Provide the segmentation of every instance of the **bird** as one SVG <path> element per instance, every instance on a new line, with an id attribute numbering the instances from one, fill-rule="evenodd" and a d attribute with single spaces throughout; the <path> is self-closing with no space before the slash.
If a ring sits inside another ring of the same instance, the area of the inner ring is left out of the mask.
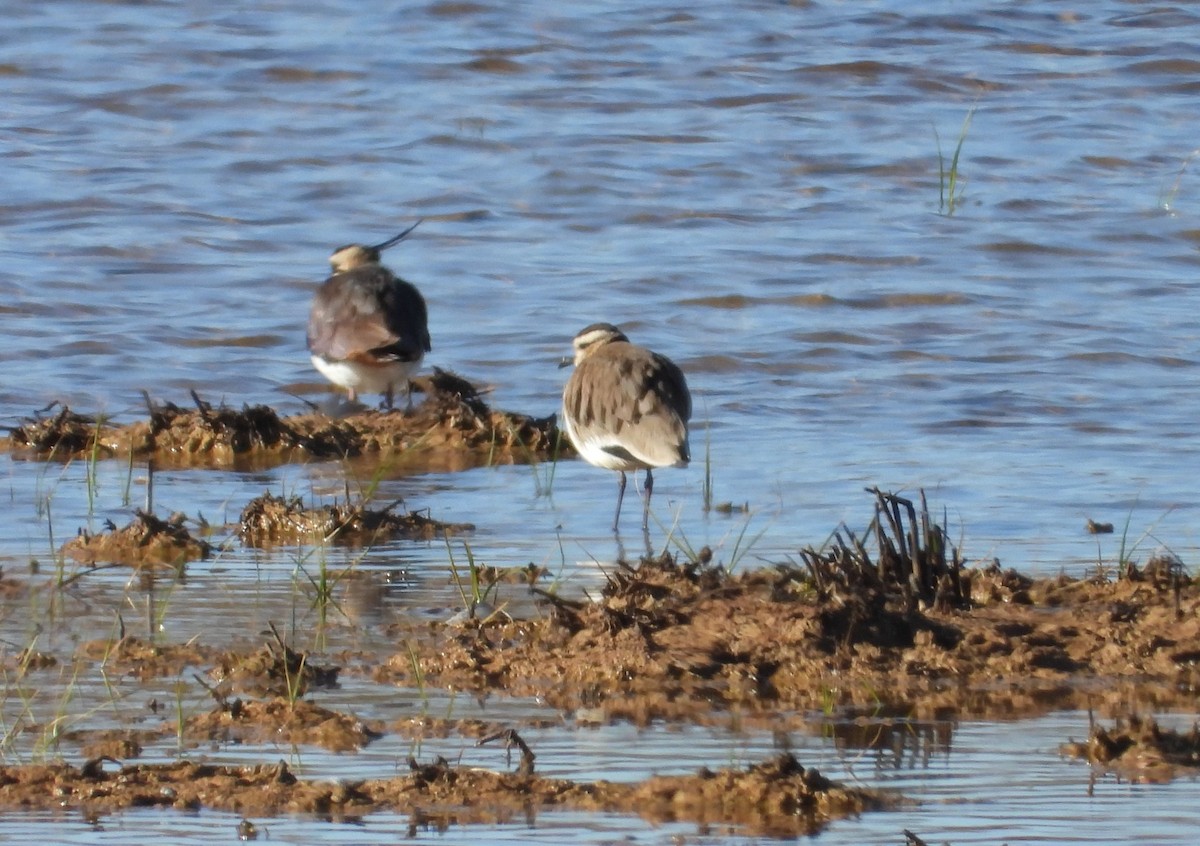
<path id="1" fill-rule="evenodd" d="M 576 366 L 563 390 L 562 418 L 564 431 L 580 456 L 588 463 L 620 473 L 613 532 L 617 532 L 628 472 L 646 469 L 642 529 L 647 532 L 654 467 L 686 467 L 690 460 L 688 426 L 693 406 L 683 371 L 667 357 L 632 343 L 618 327 L 609 323 L 595 323 L 582 329 L 573 339 L 574 355 L 564 358 L 559 367 Z"/>
<path id="2" fill-rule="evenodd" d="M 420 220 L 397 235 L 375 246 L 351 244 L 337 248 L 328 258 L 334 272 L 316 289 L 307 328 L 307 345 L 314 367 L 335 385 L 347 389 L 350 402 L 356 402 L 360 392 L 384 393 L 386 407 L 391 410 L 397 385 L 403 388 L 411 410 L 411 387 L 408 379 L 431 349 L 426 302 L 417 288 L 381 264 L 381 252 L 405 239 L 419 224 Z"/>

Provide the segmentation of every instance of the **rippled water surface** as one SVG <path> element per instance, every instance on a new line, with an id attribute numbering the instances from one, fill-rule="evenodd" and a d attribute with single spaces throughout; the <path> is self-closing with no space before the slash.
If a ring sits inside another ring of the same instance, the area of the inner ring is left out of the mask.
<path id="1" fill-rule="evenodd" d="M 1196 504 L 1200 190 L 1195 99 L 1200 86 L 1200 16 L 1191 5 L 1012 3 L 981 10 L 950 2 L 692 4 L 492 2 L 254 4 L 241 10 L 194 2 L 47 2 L 10 8 L 0 35 L 0 167 L 0 335 L 4 340 L 0 425 L 10 426 L 53 400 L 131 420 L 144 414 L 143 395 L 186 404 L 189 388 L 214 401 L 267 403 L 289 414 L 329 395 L 303 348 L 309 298 L 337 244 L 380 241 L 420 217 L 426 222 L 387 259 L 428 298 L 434 349 L 427 361 L 492 386 L 494 405 L 541 416 L 556 410 L 563 373 L 554 367 L 577 328 L 607 319 L 685 369 L 696 400 L 692 468 L 657 475 L 652 543 L 713 544 L 719 560 L 752 566 L 821 542 L 841 520 L 861 529 L 871 514 L 864 486 L 927 493 L 967 555 L 1042 574 L 1114 564 L 1123 544 L 1141 557 L 1167 547 L 1193 567 L 1199 553 Z M 1083 791 L 1081 771 L 1054 756 L 1063 719 L 969 728 L 946 766 L 987 774 L 959 780 L 932 763 L 898 784 L 921 809 L 833 825 L 821 841 L 892 843 L 906 826 L 939 843 L 1131 839 L 1133 815 L 1162 810 L 1162 842 L 1185 842 L 1200 818 L 1177 798 L 1195 785 Z M 611 475 L 574 462 L 384 479 L 379 495 L 475 525 L 474 553 L 494 565 L 540 564 L 585 587 L 618 550 L 607 528 L 616 487 Z M 143 494 L 144 467 L 102 466 L 89 506 L 85 469 L 3 460 L 9 498 L 0 527 L 0 562 L 22 570 L 82 526 L 124 522 Z M 191 572 L 164 636 L 188 638 L 226 601 L 253 626 L 292 604 L 297 550 L 269 554 L 234 548 Z M 295 465 L 255 474 L 180 470 L 155 477 L 156 504 L 223 523 L 265 489 L 319 498 L 343 490 L 342 467 Z M 397 614 L 438 614 L 454 606 L 445 546 L 398 543 L 344 556 L 369 571 L 403 571 L 407 581 L 369 593 L 355 638 Z M 199 842 L 230 820 L 135 814 L 61 835 L 85 844 L 152 832 L 163 841 Z M 651 829 L 634 821 L 558 817 L 548 839 L 667 841 L 682 829 Z M 750 510 L 709 516 L 700 507 L 705 454 L 710 458 L 716 498 Z M 365 842 L 404 831 L 404 820 L 376 820 L 373 831 L 329 830 L 336 842 Z M 447 838 L 531 841 L 545 831 L 453 831 Z M 968 740 L 983 733 L 1035 757 L 994 757 Z M 22 643 L 41 608 L 4 620 L 5 636 Z M 79 628 L 111 626 L 112 615 L 93 594 Z M 567 759 L 581 771 L 606 771 L 609 748 Z M 116 605 L 129 601 L 123 578 L 91 582 Z M 942 177 L 961 139 L 952 215 Z M 1017 795 L 1012 783 L 1032 771 L 1045 793 Z M 280 820 L 273 840 L 303 839 L 304 825 Z M 1116 523 L 1113 536 L 1087 536 L 1086 519 Z M 23 832 L 36 821 L 6 817 L 0 832 Z M 894 784 L 891 774 L 857 769 L 866 783 Z M 674 740 L 642 738 L 672 756 Z M 648 761 L 616 767 L 639 778 Z"/>

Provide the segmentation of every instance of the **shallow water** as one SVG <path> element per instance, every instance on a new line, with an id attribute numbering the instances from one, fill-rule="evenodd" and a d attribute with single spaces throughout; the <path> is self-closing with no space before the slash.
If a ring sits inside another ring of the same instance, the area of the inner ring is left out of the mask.
<path id="1" fill-rule="evenodd" d="M 1140 559 L 1165 546 L 1191 567 L 1197 556 L 1196 447 L 1200 176 L 1193 161 L 1200 18 L 1192 8 L 1103 1 L 1073 10 L 1040 1 L 964 14 L 959 3 L 665 5 L 436 2 L 375 10 L 332 1 L 222 13 L 198 3 L 42 2 L 12 12 L 0 37 L 5 195 L 0 201 L 0 332 L 6 340 L 0 425 L 10 425 L 54 400 L 131 419 L 144 413 L 141 392 L 184 405 L 192 388 L 208 399 L 269 404 L 288 413 L 328 396 L 302 345 L 309 297 L 337 244 L 381 240 L 421 216 L 426 222 L 388 257 L 428 298 L 435 352 L 426 361 L 492 385 L 495 405 L 538 415 L 556 410 L 563 373 L 554 367 L 578 327 L 603 318 L 685 368 L 696 399 L 692 468 L 658 474 L 652 543 L 712 544 L 722 562 L 751 567 L 821 542 L 841 520 L 860 530 L 871 514 L 864 486 L 927 493 L 967 556 L 1041 574 L 1114 565 L 1123 547 Z M 541 564 L 582 589 L 619 550 L 607 528 L 615 492 L 612 476 L 577 462 L 383 480 L 378 496 L 478 527 L 468 543 L 486 564 Z M 1186 813 L 1175 787 L 1118 788 L 1080 799 L 1081 769 L 1047 765 L 1036 802 L 1062 790 L 1063 806 L 1035 814 L 1012 789 L 955 781 L 968 807 L 924 805 L 913 825 L 884 815 L 834 825 L 821 839 L 859 842 L 913 828 L 933 841 L 1063 840 L 1094 819 L 1083 840 L 1130 839 L 1133 803 L 1162 803 L 1164 826 Z M 145 494 L 145 468 L 102 464 L 89 506 L 86 468 L 3 459 L 8 518 L 0 522 L 0 563 L 21 573 L 81 526 L 124 523 Z M 245 635 L 296 606 L 297 572 L 311 550 L 248 551 L 234 544 L 171 595 L 160 636 L 186 639 L 237 602 Z M 255 473 L 172 471 L 155 474 L 155 506 L 226 524 L 263 489 L 321 498 L 343 490 L 344 467 L 308 464 Z M 456 603 L 443 544 L 394 543 L 330 558 L 406 577 L 375 592 L 345 636 L 369 638 L 392 615 L 450 613 Z M 66 642 L 110 632 L 116 607 L 132 616 L 148 599 L 124 573 L 90 575 L 85 612 L 76 614 Z M 948 161 L 972 108 L 959 165 L 965 192 L 953 215 L 939 214 L 938 141 Z M 1029 762 L 965 748 L 953 756 L 1009 785 Z M 187 840 L 185 820 L 132 813 L 107 827 Z M 717 500 L 749 505 L 749 516 L 703 514 L 704 456 L 710 456 Z M 555 834 L 616 840 L 637 822 L 580 820 Z M 26 644 L 42 609 L 6 608 L 1 626 L 10 642 Z M 980 727 L 1028 750 L 1039 723 Z M 622 542 L 634 552 L 641 542 L 631 497 Z M 1115 535 L 1087 536 L 1086 519 L 1116 523 Z M 103 834 L 81 828 L 72 842 L 102 842 Z M 529 832 L 489 831 L 488 838 L 527 840 Z M 582 768 L 607 766 L 603 749 Z M 7 817 L 0 833 L 26 830 Z"/>

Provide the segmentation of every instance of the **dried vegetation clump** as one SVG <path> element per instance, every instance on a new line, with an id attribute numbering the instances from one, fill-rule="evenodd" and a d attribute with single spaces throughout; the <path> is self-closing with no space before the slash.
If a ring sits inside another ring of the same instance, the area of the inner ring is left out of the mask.
<path id="1" fill-rule="evenodd" d="M 96 446 L 106 457 L 115 454 L 115 449 L 98 438 L 108 429 L 103 418 L 82 415 L 63 405 L 53 416 L 42 416 L 57 407 L 58 403 L 53 403 L 11 431 L 8 439 L 11 446 L 34 457 L 63 459 L 88 455 Z"/>
<path id="2" fill-rule="evenodd" d="M 473 525 L 441 522 L 417 511 L 399 514 L 393 510 L 397 502 L 380 509 L 373 509 L 364 504 L 335 503 L 308 509 L 299 497 L 285 498 L 267 492 L 247 503 L 240 516 L 238 533 L 245 546 L 266 547 L 288 543 L 328 542 L 368 546 L 374 543 L 396 538 L 427 540 L 473 531 Z"/>
<path id="3" fill-rule="evenodd" d="M 63 544 L 60 554 L 84 565 L 93 566 L 103 562 L 126 565 L 136 568 L 159 566 L 179 567 L 190 561 L 206 559 L 212 554 L 213 548 L 207 541 L 194 537 L 185 525 L 186 517 L 182 514 L 174 514 L 165 519 L 138 509 L 133 520 L 126 526 L 119 529 L 110 522 L 102 532 L 94 534 L 82 529 L 76 537 Z"/>
<path id="4" fill-rule="evenodd" d="M 1106 728 L 1093 720 L 1087 741 L 1064 743 L 1060 751 L 1065 755 L 1087 761 L 1099 769 L 1116 773 L 1132 781 L 1161 783 L 1183 776 L 1200 774 L 1200 724 L 1194 724 L 1189 731 L 1181 732 L 1162 728 L 1154 719 L 1130 715 L 1118 719 L 1111 728 Z"/>
<path id="5" fill-rule="evenodd" d="M 410 413 L 367 411 L 339 419 L 315 412 L 282 418 L 268 406 L 256 405 L 236 409 L 208 403 L 193 393 L 191 407 L 147 401 L 149 419 L 118 427 L 104 418 L 79 414 L 64 406 L 51 416 L 40 413 L 13 429 L 3 445 L 22 457 L 38 459 L 132 456 L 153 458 L 162 464 L 185 466 L 222 466 L 277 463 L 307 456 L 318 458 L 353 458 L 365 455 L 394 455 L 400 464 L 432 469 L 460 469 L 490 462 L 526 462 L 548 459 L 557 454 L 559 441 L 554 415 L 540 418 L 492 409 L 473 385 L 455 374 L 435 369 L 432 374 L 413 381 L 416 390 L 425 393 L 425 400 Z"/>
<path id="6" fill-rule="evenodd" d="M 845 525 L 833 533 L 833 542 L 820 550 L 809 547 L 799 551 L 822 609 L 818 612 L 825 647 L 832 651 L 842 644 L 871 644 L 882 647 L 913 646 L 919 631 L 928 633 L 943 646 L 953 646 L 958 636 L 955 628 L 938 623 L 923 612 L 929 609 L 948 611 L 965 608 L 969 603 L 969 592 L 960 553 L 950 544 L 942 527 L 931 519 L 922 491 L 920 514 L 911 500 L 873 488 L 876 511 L 865 535 L 876 538 L 876 554 Z"/>

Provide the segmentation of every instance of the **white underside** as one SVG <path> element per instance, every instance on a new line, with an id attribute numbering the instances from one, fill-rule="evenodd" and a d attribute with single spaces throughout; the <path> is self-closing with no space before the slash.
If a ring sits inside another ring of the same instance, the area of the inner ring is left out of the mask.
<path id="1" fill-rule="evenodd" d="M 656 463 L 639 458 L 629 444 L 618 438 L 606 437 L 581 437 L 564 411 L 562 415 L 563 428 L 579 455 L 589 464 L 609 470 L 627 472 L 636 470 L 670 466 L 675 467 L 686 467 L 688 462 L 680 461 L 670 464 Z M 609 449 L 625 450 L 631 457 L 612 453 Z"/>
<path id="2" fill-rule="evenodd" d="M 407 383 L 410 375 L 418 369 L 420 362 L 391 362 L 385 365 L 371 366 L 349 361 L 330 361 L 315 355 L 311 357 L 313 366 L 332 383 L 357 393 L 385 393 L 390 389 L 402 395 L 407 389 Z"/>

